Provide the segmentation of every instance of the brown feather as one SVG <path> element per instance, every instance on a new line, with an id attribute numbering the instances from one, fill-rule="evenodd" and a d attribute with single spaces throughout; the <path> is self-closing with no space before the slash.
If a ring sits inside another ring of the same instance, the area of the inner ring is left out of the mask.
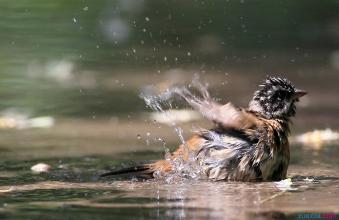
<path id="1" fill-rule="evenodd" d="M 171 161 L 179 159 L 185 162 L 191 159 L 190 155 L 194 155 L 196 161 L 209 179 L 218 180 L 253 181 L 264 180 L 264 181 L 275 180 L 280 180 L 286 178 L 287 170 L 290 158 L 288 138 L 289 130 L 289 117 L 294 116 L 295 110 L 294 100 L 289 100 L 289 94 L 296 91 L 289 81 L 278 78 L 270 78 L 265 81 L 260 90 L 256 91 L 248 109 L 235 108 L 231 103 L 222 105 L 212 100 L 206 88 L 197 82 L 193 86 L 200 92 L 202 97 L 198 97 L 192 94 L 187 88 L 175 89 L 173 92 L 186 100 L 191 107 L 198 111 L 207 119 L 215 123 L 217 127 L 210 130 L 205 130 L 195 135 L 184 144 L 180 145 L 168 160 L 160 160 L 154 163 L 118 171 L 110 172 L 114 174 L 119 174 L 129 172 L 140 172 L 152 175 L 157 172 L 171 172 L 174 168 Z"/>

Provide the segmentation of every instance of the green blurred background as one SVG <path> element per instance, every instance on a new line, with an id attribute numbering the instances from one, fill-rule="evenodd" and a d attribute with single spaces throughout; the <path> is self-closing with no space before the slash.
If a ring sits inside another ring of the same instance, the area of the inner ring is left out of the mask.
<path id="1" fill-rule="evenodd" d="M 145 110 L 144 103 L 138 97 L 141 88 L 149 84 L 155 84 L 166 78 L 179 78 L 186 74 L 188 79 L 193 71 L 208 76 L 211 81 L 224 77 L 229 87 L 226 97 L 238 104 L 245 104 L 258 83 L 266 74 L 276 74 L 291 77 L 304 87 L 320 88 L 319 82 L 326 83 L 328 91 L 325 99 L 329 104 L 319 101 L 313 106 L 315 110 L 321 105 L 328 106 L 328 112 L 337 110 L 333 103 L 336 98 L 336 82 L 339 66 L 339 1 L 335 0 L 320 1 L 316 0 L 284 1 L 256 0 L 218 0 L 214 1 L 192 0 L 181 1 L 149 0 L 57 0 L 1 0 L 0 5 L 0 110 L 14 108 L 20 111 L 26 111 L 35 116 L 46 115 L 68 117 L 94 117 L 124 115 Z M 231 92 L 239 92 L 237 86 L 233 86 L 232 76 L 241 76 L 239 85 L 245 85 L 246 102 Z M 222 92 L 225 86 L 219 85 Z M 221 91 L 219 96 L 224 97 Z"/>
<path id="2" fill-rule="evenodd" d="M 253 219 L 291 218 L 309 213 L 338 213 L 339 133 L 339 104 L 338 100 L 339 62 L 339 0 L 171 0 L 0 0 L 0 155 L 0 218 L 15 219 L 152 219 L 212 219 L 216 218 Z M 150 85 L 160 92 L 174 84 L 188 84 L 196 72 L 203 81 L 209 83 L 211 95 L 222 102 L 230 101 L 236 106 L 247 106 L 259 83 L 268 75 L 287 77 L 299 88 L 309 92 L 298 104 L 296 116 L 291 127 L 291 163 L 288 173 L 293 182 L 291 189 L 288 180 L 281 189 L 269 182 L 253 184 L 210 182 L 182 182 L 174 175 L 171 181 L 109 181 L 97 179 L 98 174 L 115 167 L 122 167 L 164 158 L 164 153 L 175 149 L 182 142 L 181 135 L 186 139 L 198 128 L 212 128 L 212 123 L 201 119 L 200 114 L 190 111 L 176 111 L 169 114 L 151 113 L 139 96 L 140 92 L 148 91 Z M 32 175 L 31 166 L 44 162 L 51 167 L 46 174 Z M 172 115 L 178 122 L 175 130 L 171 124 Z"/>

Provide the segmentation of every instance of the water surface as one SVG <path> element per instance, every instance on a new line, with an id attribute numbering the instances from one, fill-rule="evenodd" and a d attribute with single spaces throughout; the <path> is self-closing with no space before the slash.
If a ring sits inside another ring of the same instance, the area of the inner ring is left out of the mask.
<path id="1" fill-rule="evenodd" d="M 2 135 L 2 149 L 2 156 L 0 175 L 0 189 L 1 217 L 9 219 L 110 219 L 114 218 L 121 219 L 174 219 L 273 219 L 295 219 L 302 213 L 338 213 L 339 191 L 338 160 L 339 146 L 335 144 L 327 145 L 317 149 L 292 143 L 292 161 L 288 175 L 292 182 L 290 186 L 279 186 L 274 182 L 256 183 L 218 182 L 185 179 L 169 183 L 163 180 L 139 180 L 128 177 L 122 177 L 111 179 L 99 179 L 98 174 L 112 167 L 125 166 L 140 162 L 162 158 L 164 153 L 164 148 L 151 138 L 158 136 L 163 136 L 170 148 L 180 141 L 172 129 L 164 125 L 162 129 L 152 123 L 146 122 L 141 118 L 134 120 L 133 126 L 129 126 L 129 120 L 119 122 L 119 133 L 114 123 L 107 120 L 90 121 L 86 120 L 62 121 L 54 127 L 46 130 L 5 131 Z M 50 164 L 53 168 L 49 173 L 36 175 L 31 173 L 30 167 L 39 162 Z M 152 133 L 148 142 L 142 128 L 146 128 Z M 189 131 L 189 125 L 183 125 L 184 130 Z M 124 136 L 128 130 L 130 138 Z M 20 140 L 16 139 L 20 134 Z M 139 133 L 141 138 L 136 137 Z M 205 122 L 200 123 L 207 126 Z"/>

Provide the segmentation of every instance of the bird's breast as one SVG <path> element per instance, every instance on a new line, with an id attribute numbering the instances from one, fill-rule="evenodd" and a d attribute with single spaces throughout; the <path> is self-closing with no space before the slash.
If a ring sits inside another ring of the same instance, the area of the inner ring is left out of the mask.
<path id="1" fill-rule="evenodd" d="M 237 132 L 219 132 L 214 130 L 206 131 L 202 136 L 204 140 L 198 152 L 197 157 L 205 173 L 210 179 L 221 180 L 251 181 L 260 180 L 279 180 L 285 178 L 289 161 L 289 152 L 288 141 L 286 133 L 275 124 L 273 125 L 267 124 L 265 129 L 251 131 L 251 133 Z M 251 137 L 247 134 L 253 134 Z"/>

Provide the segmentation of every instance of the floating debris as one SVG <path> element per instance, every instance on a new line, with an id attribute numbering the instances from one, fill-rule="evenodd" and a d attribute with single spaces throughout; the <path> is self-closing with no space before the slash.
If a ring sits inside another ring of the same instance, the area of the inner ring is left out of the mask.
<path id="1" fill-rule="evenodd" d="M 46 116 L 31 118 L 29 112 L 24 112 L 18 109 L 14 108 L 10 108 L 4 110 L 0 112 L 0 129 L 18 129 L 39 128 L 48 128 L 54 126 L 55 122 L 54 118 L 50 116 Z"/>
<path id="2" fill-rule="evenodd" d="M 14 187 L 12 186 L 7 189 L 0 189 L 0 193 L 4 193 L 11 192 L 14 190 Z"/>
<path id="3" fill-rule="evenodd" d="M 53 117 L 48 116 L 44 116 L 42 117 L 38 117 L 29 119 L 27 122 L 27 128 L 47 128 L 52 127 L 55 123 L 55 121 Z"/>
<path id="4" fill-rule="evenodd" d="M 179 122 L 183 123 L 192 121 L 197 120 L 199 120 L 201 117 L 199 113 L 193 110 L 175 110 L 171 109 L 173 110 L 169 110 L 162 112 L 154 112 L 150 114 L 150 118 L 153 120 L 157 121 L 157 122 L 165 124 L 170 125 L 174 123 L 179 123 Z"/>
<path id="5" fill-rule="evenodd" d="M 0 117 L 0 128 L 3 128 L 1 129 L 6 128 L 4 129 L 12 128 L 16 128 L 17 126 L 16 120 L 12 118 Z"/>
<path id="6" fill-rule="evenodd" d="M 289 179 L 285 179 L 278 182 L 274 182 L 275 186 L 279 189 L 283 191 L 290 190 L 294 190 L 296 189 L 291 187 L 293 183 L 292 182 L 291 178 L 287 178 Z"/>
<path id="7" fill-rule="evenodd" d="M 316 130 L 299 135 L 295 137 L 295 141 L 312 147 L 316 149 L 320 149 L 323 146 L 327 144 L 330 144 L 334 142 L 339 140 L 339 133 L 330 129 L 326 129 L 324 130 Z"/>
<path id="8" fill-rule="evenodd" d="M 55 121 L 53 117 L 46 116 L 42 117 L 31 118 L 17 117 L 10 117 L 3 116 L 5 117 L 0 117 L 0 129 L 19 129 L 38 128 L 48 128 L 53 126 L 55 122 Z"/>
<path id="9" fill-rule="evenodd" d="M 303 179 L 305 182 L 314 182 L 314 178 L 305 177 L 307 178 Z"/>
<path id="10" fill-rule="evenodd" d="M 31 167 L 31 171 L 35 174 L 46 173 L 50 171 L 52 167 L 50 165 L 43 163 L 39 163 Z"/>

